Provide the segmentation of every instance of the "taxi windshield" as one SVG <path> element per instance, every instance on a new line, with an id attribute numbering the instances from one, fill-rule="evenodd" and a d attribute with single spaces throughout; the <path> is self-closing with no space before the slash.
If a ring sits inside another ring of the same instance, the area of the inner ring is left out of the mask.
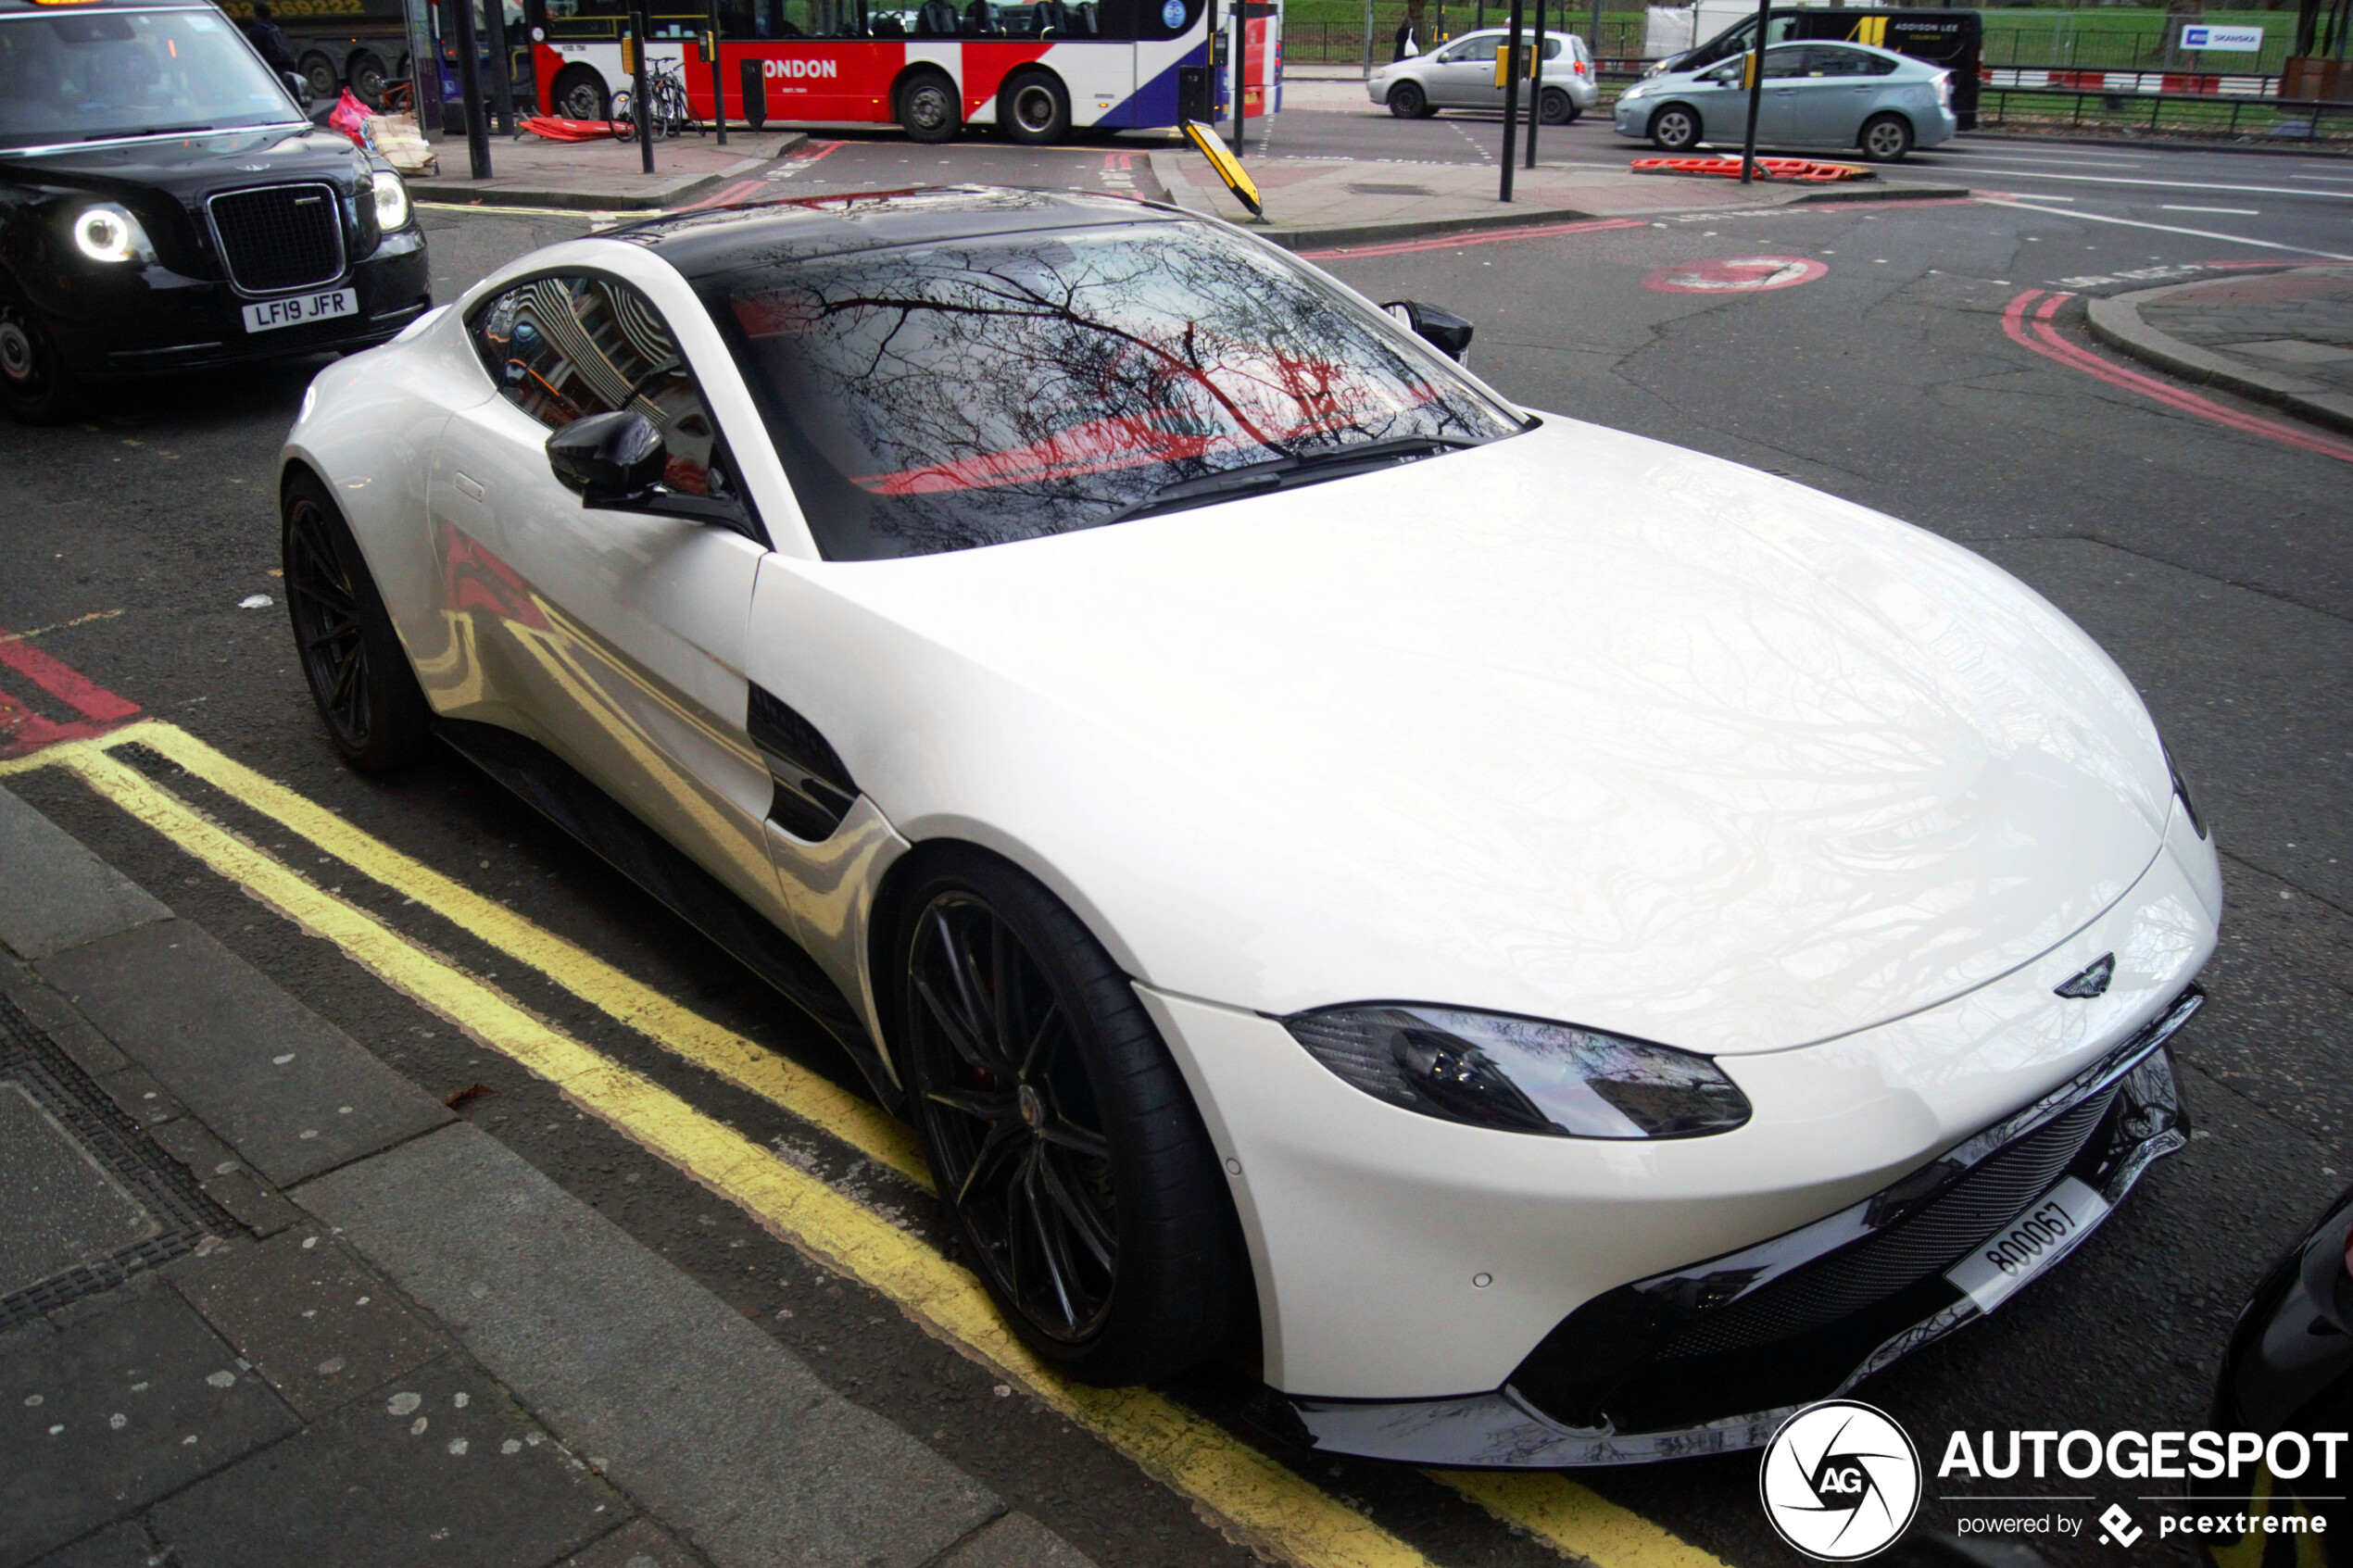
<path id="1" fill-rule="evenodd" d="M 0 150 L 94 141 L 148 133 L 226 130 L 299 121 L 304 118 L 285 91 L 217 9 L 204 8 L 144 10 L 90 9 L 0 16 Z"/>
<path id="2" fill-rule="evenodd" d="M 1202 224 L 1176 222 L 995 236 L 744 269 L 707 279 L 705 297 L 742 367 L 822 551 L 833 559 L 921 555 L 1062 533 L 1239 494 L 1263 475 L 1266 485 L 1346 471 L 1353 452 L 1368 461 L 1406 461 L 1518 433 L 1521 420 L 1454 367 L 1312 271 L 1267 247 Z"/>

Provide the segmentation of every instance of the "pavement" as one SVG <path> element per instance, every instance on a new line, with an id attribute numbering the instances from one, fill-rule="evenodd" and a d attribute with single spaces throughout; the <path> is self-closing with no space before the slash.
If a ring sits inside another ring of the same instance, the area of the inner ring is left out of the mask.
<path id="1" fill-rule="evenodd" d="M 426 136 L 437 157 L 439 174 L 410 177 L 414 198 L 422 203 L 536 207 L 610 211 L 671 208 L 724 190 L 810 141 L 805 132 L 734 129 L 724 148 L 708 133 L 655 141 L 655 173 L 644 173 L 639 144 L 605 139 L 583 143 L 550 142 L 527 133 L 490 139 L 492 178 L 473 180 L 465 136 L 435 132 Z"/>
<path id="2" fill-rule="evenodd" d="M 466 1096 L 452 1109 L 100 858 L 17 796 L 0 789 L 0 1568 L 479 1564 L 483 1568 L 767 1568 L 788 1563 L 1086 1568 L 1087 1557 L 910 1435 L 830 1388 L 773 1336 L 465 1119 Z"/>
<path id="3" fill-rule="evenodd" d="M 2092 333 L 2113 347 L 2190 381 L 2215 385 L 2334 429 L 2353 432 L 2353 266 L 2308 266 L 2251 276 L 2222 277 L 2095 299 L 2087 320 Z"/>

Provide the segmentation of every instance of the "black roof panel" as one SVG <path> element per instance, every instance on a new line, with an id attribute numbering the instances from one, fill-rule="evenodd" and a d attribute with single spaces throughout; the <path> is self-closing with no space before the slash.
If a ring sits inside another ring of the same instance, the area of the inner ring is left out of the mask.
<path id="1" fill-rule="evenodd" d="M 598 237 L 627 240 L 653 249 L 692 282 L 737 270 L 871 249 L 1046 230 L 1190 220 L 1195 216 L 1176 208 L 1124 197 L 1000 187 L 942 186 L 826 195 L 686 212 L 605 231 Z"/>

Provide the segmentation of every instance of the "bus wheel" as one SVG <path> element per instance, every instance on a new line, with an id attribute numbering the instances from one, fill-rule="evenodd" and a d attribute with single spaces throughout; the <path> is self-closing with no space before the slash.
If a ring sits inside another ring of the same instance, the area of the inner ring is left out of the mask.
<path id="1" fill-rule="evenodd" d="M 383 59 L 371 51 L 361 51 L 349 61 L 348 79 L 355 94 L 371 107 L 381 109 L 384 102 L 383 94 L 392 77 Z"/>
<path id="2" fill-rule="evenodd" d="M 913 74 L 900 84 L 897 95 L 896 119 L 911 139 L 918 143 L 937 144 L 954 139 L 960 123 L 960 106 L 956 88 L 945 75 L 931 70 Z"/>
<path id="3" fill-rule="evenodd" d="M 326 55 L 315 51 L 304 55 L 299 61 L 299 68 L 313 100 L 330 100 L 336 95 L 341 81 L 333 62 Z"/>
<path id="4" fill-rule="evenodd" d="M 1064 140 L 1071 127 L 1071 113 L 1065 90 L 1054 76 L 1039 69 L 1013 75 L 1001 84 L 998 94 L 999 120 L 1012 140 L 1026 144 L 1050 144 Z"/>
<path id="5" fill-rule="evenodd" d="M 552 84 L 550 111 L 555 117 L 581 120 L 602 120 L 609 118 L 610 107 L 604 84 L 600 77 L 591 67 L 574 65 L 560 72 Z"/>

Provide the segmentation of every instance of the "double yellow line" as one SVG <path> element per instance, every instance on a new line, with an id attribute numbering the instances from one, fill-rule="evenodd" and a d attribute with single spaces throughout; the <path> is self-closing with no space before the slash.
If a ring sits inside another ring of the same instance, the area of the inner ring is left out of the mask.
<path id="1" fill-rule="evenodd" d="M 166 839 L 468 1035 L 560 1087 L 574 1103 L 745 1210 L 775 1235 L 891 1298 L 926 1331 L 994 1369 L 1214 1515 L 1231 1536 L 1303 1568 L 1405 1568 L 1427 1562 L 1418 1550 L 1211 1422 L 1151 1389 L 1105 1389 L 1070 1383 L 1037 1361 L 1007 1330 L 976 1278 L 916 1237 L 635 1072 L 610 1060 L 280 860 L 110 753 L 141 745 L 384 886 L 422 905 L 687 1061 L 781 1108 L 912 1180 L 929 1185 L 909 1130 L 869 1102 L 683 1007 L 575 945 L 456 882 L 169 723 L 148 721 L 0 763 L 0 776 L 51 766 L 68 771 Z M 1437 1476 L 1508 1524 L 1600 1568 L 1723 1568 L 1714 1558 L 1580 1486 L 1551 1474 L 1441 1474 Z"/>

